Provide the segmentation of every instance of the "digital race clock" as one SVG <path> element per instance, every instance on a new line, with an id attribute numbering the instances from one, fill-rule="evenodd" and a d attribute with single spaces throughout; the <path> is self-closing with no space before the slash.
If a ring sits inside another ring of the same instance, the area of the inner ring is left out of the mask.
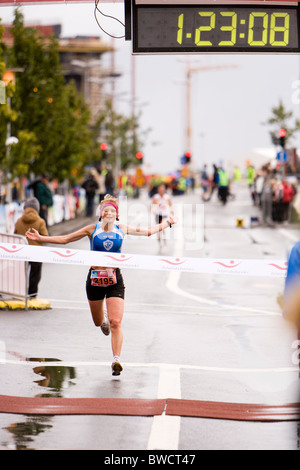
<path id="1" fill-rule="evenodd" d="M 219 52 L 236 53 L 299 53 L 299 6 L 253 5 L 193 5 L 137 5 L 133 2 L 133 53 L 200 53 L 205 52 L 215 53 Z"/>

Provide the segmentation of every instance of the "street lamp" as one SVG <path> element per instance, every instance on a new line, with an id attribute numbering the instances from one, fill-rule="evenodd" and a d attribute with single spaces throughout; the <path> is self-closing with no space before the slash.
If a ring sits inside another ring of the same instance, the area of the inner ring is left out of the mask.
<path id="1" fill-rule="evenodd" d="M 16 74 L 17 72 L 21 72 L 25 69 L 19 68 L 13 68 L 9 69 L 6 69 L 3 74 L 3 81 L 5 85 L 6 88 L 11 81 L 15 86 L 15 80 Z M 17 137 L 11 136 L 11 124 L 9 121 L 7 124 L 7 132 L 5 144 L 6 150 L 6 155 L 9 156 L 10 148 L 13 145 L 17 144 L 19 141 Z M 8 202 L 11 202 L 11 189 L 9 184 L 8 183 L 7 190 L 7 196 Z M 11 106 L 11 99 L 8 95 L 7 99 L 7 103 L 10 108 Z"/>
<path id="2" fill-rule="evenodd" d="M 15 81 L 16 73 L 21 72 L 25 71 L 24 70 L 23 68 L 9 68 L 11 69 L 6 69 L 3 74 L 2 79 L 4 82 L 6 87 L 11 81 L 15 86 Z"/>

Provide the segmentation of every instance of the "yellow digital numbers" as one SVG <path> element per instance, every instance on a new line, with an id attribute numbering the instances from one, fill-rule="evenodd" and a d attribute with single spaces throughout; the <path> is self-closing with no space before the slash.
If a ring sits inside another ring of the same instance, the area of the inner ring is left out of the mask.
<path id="1" fill-rule="evenodd" d="M 300 54 L 300 0 L 294 1 L 277 1 L 231 2 L 227 3 L 213 0 L 209 2 L 192 0 L 176 0 L 175 4 L 166 0 L 160 1 L 136 1 L 132 2 L 131 17 L 128 12 L 126 35 L 131 37 L 133 45 L 133 53 L 141 54 L 145 53 L 204 54 L 218 53 L 223 54 Z"/>
<path id="2" fill-rule="evenodd" d="M 270 42 L 271 46 L 287 46 L 289 43 L 289 35 L 290 19 L 290 15 L 287 13 L 283 13 L 277 12 L 279 13 L 274 13 L 271 15 L 270 28 Z M 282 26 L 278 26 L 275 21 L 279 18 L 284 18 L 284 25 Z M 276 33 L 283 33 L 283 40 L 279 41 L 280 40 L 276 40 Z"/>
<path id="3" fill-rule="evenodd" d="M 249 17 L 248 36 L 248 44 L 251 46 L 264 46 L 267 44 L 268 36 L 268 14 L 267 14 L 263 12 L 252 12 L 254 13 L 250 13 Z M 256 22 L 256 18 L 261 18 L 262 20 L 262 25 L 261 40 L 254 40 L 254 29 Z"/>
<path id="4" fill-rule="evenodd" d="M 193 41 L 195 46 L 200 47 L 223 46 L 258 47 L 258 48 L 266 46 L 271 47 L 285 47 L 289 45 L 290 31 L 290 14 L 286 12 L 276 12 L 268 13 L 264 11 L 251 11 L 246 14 L 242 10 L 232 11 L 219 11 L 199 11 L 197 16 L 201 18 L 200 26 L 191 31 L 184 33 L 185 21 L 185 14 L 183 13 L 178 16 L 178 20 L 177 43 L 182 45 L 185 38 Z"/>
<path id="5" fill-rule="evenodd" d="M 202 26 L 197 29 L 195 35 L 195 44 L 198 46 L 210 46 L 212 45 L 211 41 L 205 40 L 207 41 L 203 40 L 200 39 L 202 31 L 203 32 L 210 31 L 215 28 L 216 18 L 216 17 L 215 13 L 211 12 L 199 12 L 200 17 L 209 17 L 210 19 L 210 24 L 207 26 Z"/>
<path id="6" fill-rule="evenodd" d="M 178 25 L 177 42 L 180 44 L 182 44 L 183 34 L 183 28 L 184 18 L 184 14 L 180 14 L 178 20 Z"/>
<path id="7" fill-rule="evenodd" d="M 229 46 L 234 45 L 236 44 L 237 30 L 237 14 L 234 12 L 220 12 L 221 16 L 226 17 L 232 17 L 232 24 L 229 26 L 222 26 L 220 29 L 223 31 L 229 31 L 231 32 L 231 36 L 230 41 L 226 41 L 224 40 L 218 43 L 219 46 Z"/>

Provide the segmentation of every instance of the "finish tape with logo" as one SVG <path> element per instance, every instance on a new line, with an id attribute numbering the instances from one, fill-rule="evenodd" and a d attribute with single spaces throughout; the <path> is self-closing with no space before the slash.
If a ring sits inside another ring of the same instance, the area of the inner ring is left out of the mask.
<path id="1" fill-rule="evenodd" d="M 68 249 L 60 249 L 51 247 L 4 243 L 0 243 L 0 260 L 27 261 L 32 261 L 58 264 L 90 266 L 99 266 L 116 268 L 176 271 L 191 273 L 244 275 L 255 276 L 285 277 L 287 270 L 287 261 L 282 260 L 260 259 L 214 259 L 187 257 L 172 257 L 132 254 L 127 254 Z"/>

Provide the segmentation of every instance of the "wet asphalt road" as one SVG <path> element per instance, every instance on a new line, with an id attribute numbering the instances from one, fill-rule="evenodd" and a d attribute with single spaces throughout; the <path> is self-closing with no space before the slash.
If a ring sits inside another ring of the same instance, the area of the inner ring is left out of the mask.
<path id="1" fill-rule="evenodd" d="M 0 394 L 27 397 L 47 396 L 69 398 L 135 398 L 139 399 L 174 398 L 222 402 L 280 405 L 299 401 L 299 373 L 292 359 L 295 331 L 282 319 L 277 299 L 283 288 L 283 278 L 191 274 L 136 270 L 123 270 L 126 287 L 126 301 L 123 325 L 124 343 L 121 360 L 125 370 L 119 378 L 112 377 L 110 369 L 111 359 L 110 339 L 93 326 L 85 295 L 86 267 L 44 264 L 39 297 L 51 300 L 51 311 L 0 311 L 0 339 L 5 347 L 5 360 L 0 365 Z M 0 448 L 137 450 L 156 449 L 190 450 L 243 449 L 274 449 L 295 450 L 299 447 L 298 422 L 252 422 L 203 418 L 111 416 L 33 416 L 0 414 Z M 258 209 L 252 206 L 247 188 L 240 188 L 235 199 L 222 208 L 217 198 L 199 207 L 196 216 L 190 208 L 202 201 L 198 192 L 173 199 L 181 223 L 167 235 L 171 237 L 160 248 L 157 239 L 131 238 L 124 242 L 123 252 L 155 255 L 233 258 L 253 258 L 286 259 L 287 251 L 300 235 L 296 226 L 261 227 L 249 228 L 250 217 L 259 215 Z M 129 201 L 127 214 L 129 223 L 145 225 L 149 220 L 149 201 L 144 194 L 140 200 Z M 59 233 L 75 226 L 74 222 L 52 228 L 52 233 Z M 88 239 L 72 245 L 78 249 L 89 249 Z M 236 228 L 237 218 L 244 219 L 244 228 Z M 185 238 L 178 235 L 180 230 L 185 230 Z"/>

